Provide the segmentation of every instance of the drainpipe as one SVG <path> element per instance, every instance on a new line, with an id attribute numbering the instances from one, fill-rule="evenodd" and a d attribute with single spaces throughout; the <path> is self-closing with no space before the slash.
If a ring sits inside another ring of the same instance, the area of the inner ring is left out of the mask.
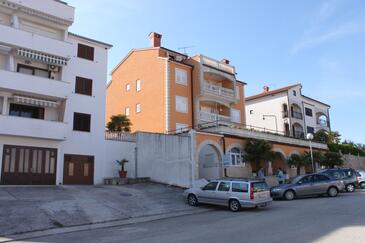
<path id="1" fill-rule="evenodd" d="M 192 129 L 190 130 L 191 146 L 191 165 L 191 183 L 192 187 L 195 187 L 195 165 L 196 167 L 195 158 L 195 145 L 196 133 L 194 129 Z"/>

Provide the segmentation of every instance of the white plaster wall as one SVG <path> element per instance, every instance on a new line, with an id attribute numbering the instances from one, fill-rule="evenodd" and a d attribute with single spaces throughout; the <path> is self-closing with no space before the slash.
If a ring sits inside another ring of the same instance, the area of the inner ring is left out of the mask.
<path id="1" fill-rule="evenodd" d="M 246 121 L 247 125 L 249 125 L 263 128 L 268 129 L 275 131 L 276 130 L 275 119 L 274 117 L 265 117 L 265 120 L 263 120 L 263 115 L 273 115 L 277 117 L 278 130 L 280 134 L 285 132 L 283 113 L 283 104 L 287 104 L 287 97 L 286 92 L 282 93 L 276 94 L 271 96 L 267 96 L 257 99 L 249 101 L 246 101 Z M 249 114 L 251 110 L 253 110 L 253 114 Z M 257 130 L 263 130 L 262 128 Z"/>
<path id="2" fill-rule="evenodd" d="M 119 177 L 118 171 L 120 170 L 120 166 L 115 162 L 116 160 L 127 159 L 129 162 L 125 165 L 125 169 L 127 172 L 127 178 L 135 178 L 135 153 L 136 143 L 132 142 L 124 142 L 118 141 L 106 140 L 106 156 L 103 167 L 104 167 L 103 177 Z"/>
<path id="3" fill-rule="evenodd" d="M 7 64 L 7 57 L 3 54 L 0 53 L 0 69 L 5 69 Z"/>
<path id="4" fill-rule="evenodd" d="M 190 137 L 183 136 L 147 133 L 137 133 L 137 163 L 138 177 L 150 177 L 151 180 L 158 182 L 176 186 L 187 187 L 191 186 L 191 148 Z"/>

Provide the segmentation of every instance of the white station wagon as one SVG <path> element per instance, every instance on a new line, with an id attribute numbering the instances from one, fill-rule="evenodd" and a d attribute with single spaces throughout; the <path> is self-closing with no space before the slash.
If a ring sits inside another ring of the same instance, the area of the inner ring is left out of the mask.
<path id="1" fill-rule="evenodd" d="M 223 179 L 219 180 L 213 180 L 201 188 L 197 187 L 191 188 L 184 191 L 184 195 L 186 198 L 189 205 L 196 206 L 200 203 L 228 206 L 230 210 L 235 212 L 240 210 L 241 207 L 264 207 L 271 203 L 272 199 L 270 195 L 270 191 L 266 182 L 261 180 L 241 179 Z"/>

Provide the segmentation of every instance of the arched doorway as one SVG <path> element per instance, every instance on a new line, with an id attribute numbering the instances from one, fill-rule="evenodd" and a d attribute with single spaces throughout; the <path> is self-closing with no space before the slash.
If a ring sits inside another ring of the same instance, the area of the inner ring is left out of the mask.
<path id="1" fill-rule="evenodd" d="M 222 174 L 223 170 L 222 158 L 221 154 L 219 150 L 215 145 L 208 143 L 202 146 L 199 152 L 199 178 L 203 178 L 208 180 L 221 178 L 223 173 Z"/>
<path id="2" fill-rule="evenodd" d="M 294 123 L 292 127 L 293 129 L 293 135 L 295 138 L 299 138 L 303 139 L 304 137 L 304 129 L 302 125 L 298 123 Z"/>
<path id="3" fill-rule="evenodd" d="M 274 151 L 274 157 L 272 163 L 272 171 L 275 175 L 279 168 L 283 169 L 286 172 L 288 172 L 289 168 L 287 164 L 285 155 L 282 152 Z"/>

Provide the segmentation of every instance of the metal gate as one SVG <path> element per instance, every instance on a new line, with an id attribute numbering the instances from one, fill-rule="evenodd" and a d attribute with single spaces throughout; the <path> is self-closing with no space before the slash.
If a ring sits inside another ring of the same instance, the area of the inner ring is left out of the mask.
<path id="1" fill-rule="evenodd" d="M 1 180 L 1 184 L 10 185 L 52 185 L 56 184 L 57 153 L 57 149 L 24 146 L 4 145 L 3 152 Z"/>

